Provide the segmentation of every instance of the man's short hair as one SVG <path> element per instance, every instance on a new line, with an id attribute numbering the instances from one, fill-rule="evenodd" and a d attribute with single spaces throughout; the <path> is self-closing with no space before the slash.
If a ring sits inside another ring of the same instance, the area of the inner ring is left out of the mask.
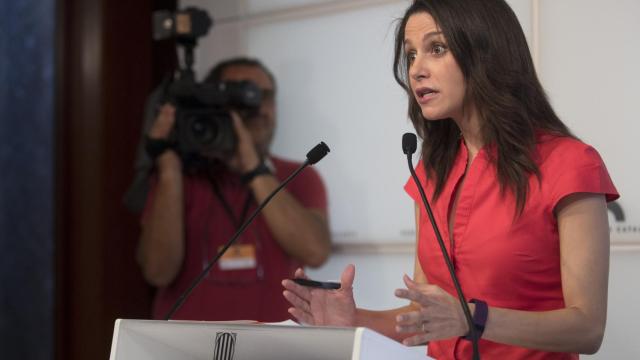
<path id="1" fill-rule="evenodd" d="M 275 91 L 276 87 L 276 83 L 275 78 L 272 73 L 263 63 L 258 60 L 253 58 L 243 57 L 234 57 L 220 62 L 212 68 L 208 75 L 206 77 L 204 81 L 210 83 L 217 82 L 221 81 L 222 75 L 225 70 L 230 67 L 235 66 L 243 66 L 256 67 L 262 70 L 269 78 L 273 85 Z"/>

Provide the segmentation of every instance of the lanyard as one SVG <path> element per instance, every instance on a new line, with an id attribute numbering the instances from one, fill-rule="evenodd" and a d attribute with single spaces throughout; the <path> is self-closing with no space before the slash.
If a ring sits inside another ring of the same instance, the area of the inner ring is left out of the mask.
<path id="1" fill-rule="evenodd" d="M 226 213 L 228 218 L 232 223 L 236 229 L 239 229 L 245 219 L 253 197 L 250 190 L 247 191 L 247 196 L 240 214 L 240 219 L 236 217 L 230 204 L 224 196 L 216 179 L 207 173 L 207 177 L 212 187 L 213 192 L 221 203 Z M 259 260 L 256 267 L 255 279 L 251 280 L 233 279 L 226 278 L 226 274 L 221 279 L 220 275 L 214 275 L 208 274 L 208 279 L 215 282 L 228 283 L 241 283 L 259 281 L 264 279 L 264 271 L 263 266 Z M 207 222 L 203 222 L 202 233 L 202 243 L 204 254 L 210 253 L 209 244 L 206 236 Z M 253 229 L 251 229 L 255 237 L 256 256 L 258 259 L 261 247 L 262 247 L 260 234 Z M 209 260 L 206 255 L 203 259 L 203 269 L 207 266 Z M 209 202 L 208 210 L 209 216 L 211 216 L 211 210 L 213 202 Z"/>
<path id="2" fill-rule="evenodd" d="M 210 176 L 209 179 L 213 189 L 214 193 L 218 199 L 221 203 L 229 219 L 232 223 L 236 229 L 239 229 L 245 219 L 252 199 L 252 195 L 250 191 L 247 192 L 247 196 L 240 214 L 240 218 L 236 217 L 229 203 L 223 195 L 218 183 L 214 178 Z"/>

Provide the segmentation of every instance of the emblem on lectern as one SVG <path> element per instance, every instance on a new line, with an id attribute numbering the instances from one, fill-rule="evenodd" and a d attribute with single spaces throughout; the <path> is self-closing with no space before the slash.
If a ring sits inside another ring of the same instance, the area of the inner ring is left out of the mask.
<path id="1" fill-rule="evenodd" d="M 234 360 L 234 355 L 236 339 L 236 333 L 226 332 L 217 332 L 214 347 L 214 351 L 213 360 Z"/>

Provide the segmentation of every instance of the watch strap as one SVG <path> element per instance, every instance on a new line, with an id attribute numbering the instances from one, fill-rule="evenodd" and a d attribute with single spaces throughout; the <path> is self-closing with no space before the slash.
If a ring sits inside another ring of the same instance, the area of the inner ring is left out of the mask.
<path id="1" fill-rule="evenodd" d="M 160 139 L 150 138 L 149 136 L 145 136 L 145 150 L 148 156 L 153 160 L 157 159 L 156 158 L 167 150 L 175 148 L 174 143 L 169 141 L 165 139 Z"/>
<path id="2" fill-rule="evenodd" d="M 488 306 L 486 302 L 482 300 L 476 299 L 471 299 L 470 302 L 475 304 L 475 308 L 473 316 L 473 324 L 476 331 L 476 335 L 479 340 L 481 338 L 485 328 L 488 316 Z M 472 340 L 472 332 L 470 331 L 462 338 L 468 340 Z"/>
<path id="3" fill-rule="evenodd" d="M 252 170 L 242 175 L 241 176 L 241 180 L 244 184 L 248 184 L 256 177 L 262 175 L 268 174 L 272 174 L 271 170 L 270 169 L 263 160 Z"/>

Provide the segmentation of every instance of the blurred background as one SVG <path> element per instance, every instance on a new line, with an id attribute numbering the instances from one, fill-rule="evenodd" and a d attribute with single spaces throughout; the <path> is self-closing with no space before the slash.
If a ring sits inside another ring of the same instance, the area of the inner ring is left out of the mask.
<path id="1" fill-rule="evenodd" d="M 274 72 L 278 82 L 278 126 L 273 152 L 299 161 L 316 142 L 325 141 L 333 151 L 318 166 L 328 188 L 334 252 L 327 265 L 310 273 L 318 279 L 336 279 L 346 263 L 357 264 L 355 294 L 359 306 L 379 309 L 403 304 L 391 294 L 401 283 L 401 274 L 413 272 L 413 204 L 401 189 L 409 175 L 400 148 L 401 134 L 412 129 L 406 118 L 406 99 L 392 78 L 392 46 L 396 20 L 410 2 L 406 0 L 182 0 L 138 0 L 130 2 L 99 0 L 7 0 L 0 2 L 0 238 L 0 342 L 4 359 L 104 359 L 108 357 L 115 318 L 149 318 L 153 290 L 145 283 L 133 258 L 139 233 L 139 216 L 125 209 L 122 199 L 134 176 L 134 164 L 147 96 L 176 65 L 175 44 L 172 40 L 152 41 L 152 11 L 196 6 L 206 10 L 215 23 L 196 48 L 195 71 L 200 80 L 216 61 L 238 54 L 261 58 Z M 640 285 L 636 278 L 640 265 L 640 191 L 637 186 L 640 170 L 635 157 L 640 125 L 637 113 L 640 53 L 638 42 L 640 2 L 633 0 L 509 0 L 524 29 L 541 79 L 558 114 L 580 138 L 598 148 L 622 197 L 609 208 L 612 245 L 608 326 L 601 352 L 587 359 L 640 359 L 640 349 L 631 332 L 640 312 Z"/>

